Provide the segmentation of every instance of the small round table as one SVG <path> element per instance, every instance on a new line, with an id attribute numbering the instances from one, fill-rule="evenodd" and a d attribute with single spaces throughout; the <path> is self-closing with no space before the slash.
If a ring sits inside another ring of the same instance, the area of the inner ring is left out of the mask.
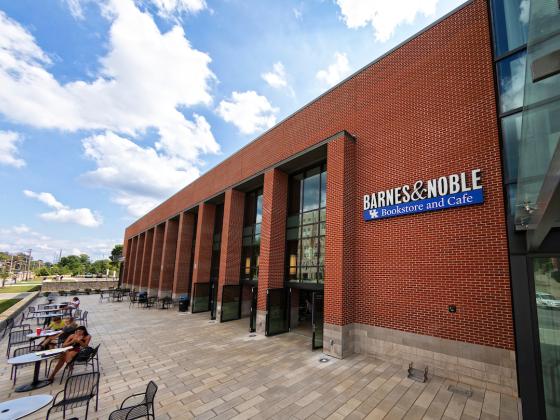
<path id="1" fill-rule="evenodd" d="M 55 357 L 62 353 L 66 352 L 69 348 L 62 348 L 58 349 L 54 349 L 40 355 L 34 353 L 30 353 L 8 359 L 8 364 L 19 365 L 35 363 L 33 379 L 32 384 L 22 385 L 15 388 L 15 392 L 26 392 L 49 385 L 49 380 L 39 380 L 39 374 L 41 362 L 44 360 Z"/>
<path id="2" fill-rule="evenodd" d="M 52 395 L 41 394 L 43 395 L 35 395 L 7 401 L 0 403 L 0 418 L 4 420 L 13 420 L 22 418 L 33 413 L 50 404 L 53 399 Z"/>

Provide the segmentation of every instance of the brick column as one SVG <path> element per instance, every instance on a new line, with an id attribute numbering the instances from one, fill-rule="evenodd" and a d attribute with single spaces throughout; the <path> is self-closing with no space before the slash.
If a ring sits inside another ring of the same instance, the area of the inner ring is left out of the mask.
<path id="1" fill-rule="evenodd" d="M 158 297 L 171 296 L 172 292 L 174 274 L 175 270 L 175 263 L 177 247 L 177 243 L 179 224 L 179 218 L 174 218 L 166 221 L 163 243 L 162 261 L 160 273 L 158 293 Z"/>
<path id="2" fill-rule="evenodd" d="M 195 248 L 192 283 L 208 283 L 210 279 L 213 234 L 214 230 L 215 216 L 216 207 L 212 204 L 202 203 L 199 207 Z"/>
<path id="3" fill-rule="evenodd" d="M 195 227 L 195 215 L 192 213 L 181 213 L 179 220 L 178 236 L 172 292 L 173 299 L 181 295 L 190 293 L 190 285 L 191 281 L 190 274 L 190 269 L 192 262 L 192 252 L 193 238 Z"/>
<path id="4" fill-rule="evenodd" d="M 131 245 L 130 255 L 128 261 L 127 273 L 126 282 L 126 287 L 129 287 L 134 281 L 134 274 L 136 259 L 138 240 L 137 236 L 132 238 Z"/>
<path id="5" fill-rule="evenodd" d="M 224 210 L 221 245 L 217 305 L 217 319 L 220 319 L 222 303 L 222 290 L 223 286 L 233 284 L 238 286 L 240 278 L 243 225 L 245 194 L 240 191 L 230 189 L 225 192 Z"/>
<path id="6" fill-rule="evenodd" d="M 265 173 L 263 191 L 263 214 L 261 228 L 261 236 L 257 314 L 257 333 L 265 333 L 266 292 L 267 288 L 280 288 L 284 286 L 285 253 L 286 241 L 286 225 L 288 190 L 288 175 L 277 169 L 272 169 Z"/>
<path id="7" fill-rule="evenodd" d="M 350 331 L 352 321 L 352 311 L 351 288 L 354 277 L 354 251 L 356 208 L 355 179 L 356 175 L 355 162 L 356 147 L 355 140 L 343 133 L 340 137 L 330 142 L 327 147 L 327 182 L 325 264 L 324 295 L 324 335 L 323 352 L 341 359 L 354 351 Z"/>
<path id="8" fill-rule="evenodd" d="M 161 260 L 163 249 L 163 242 L 165 230 L 165 223 L 162 223 L 154 228 L 154 236 L 151 257 L 151 261 L 147 285 L 148 295 L 151 296 L 156 296 L 158 292 L 160 271 L 161 271 Z"/>
<path id="9" fill-rule="evenodd" d="M 132 238 L 129 238 L 129 239 L 125 241 L 125 246 L 124 255 L 125 253 L 124 270 L 122 279 L 122 283 L 126 288 L 128 285 L 128 278 L 130 270 L 130 267 L 131 261 L 130 261 L 132 245 Z"/>
<path id="10" fill-rule="evenodd" d="M 129 286 L 131 288 L 137 290 L 139 286 L 140 282 L 140 278 L 142 267 L 143 252 L 144 248 L 145 240 L 145 234 L 144 232 L 137 236 L 138 238 L 134 269 L 134 276 L 133 280 Z"/>
<path id="11" fill-rule="evenodd" d="M 145 234 L 144 247 L 142 251 L 142 265 L 141 269 L 139 287 L 139 291 L 146 291 L 148 286 L 148 280 L 150 273 L 151 262 L 153 245 L 154 233 L 154 228 L 148 230 Z"/>

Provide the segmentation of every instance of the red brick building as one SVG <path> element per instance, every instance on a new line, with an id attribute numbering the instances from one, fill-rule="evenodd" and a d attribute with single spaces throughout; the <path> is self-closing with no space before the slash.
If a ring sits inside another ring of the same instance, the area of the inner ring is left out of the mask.
<path id="1" fill-rule="evenodd" d="M 508 221 L 502 161 L 500 113 L 489 5 L 485 0 L 475 0 L 467 3 L 317 98 L 158 206 L 126 229 L 124 285 L 157 297 L 189 295 L 192 312 L 210 311 L 210 316 L 223 321 L 248 316 L 247 327 L 268 335 L 308 329 L 313 345 L 336 358 L 359 352 L 420 367 L 428 366 L 431 373 L 518 396 L 518 387 L 508 237 Z M 457 204 L 458 195 L 475 201 Z M 376 219 L 378 212 L 392 217 Z"/>

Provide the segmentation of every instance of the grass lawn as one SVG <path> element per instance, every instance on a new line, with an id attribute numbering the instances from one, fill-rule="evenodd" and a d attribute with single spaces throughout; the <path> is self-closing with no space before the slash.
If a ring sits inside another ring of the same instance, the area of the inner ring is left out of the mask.
<path id="1" fill-rule="evenodd" d="M 0 313 L 2 313 L 9 308 L 21 300 L 19 299 L 8 299 L 4 300 L 0 300 Z"/>
<path id="2" fill-rule="evenodd" d="M 9 286 L 2 288 L 0 288 L 0 294 L 5 293 L 17 293 L 35 291 L 40 290 L 40 285 L 23 285 L 19 286 Z"/>

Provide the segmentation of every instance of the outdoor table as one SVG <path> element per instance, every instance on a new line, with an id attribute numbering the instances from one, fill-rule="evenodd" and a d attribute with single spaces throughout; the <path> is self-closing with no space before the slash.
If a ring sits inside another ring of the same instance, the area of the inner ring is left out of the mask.
<path id="1" fill-rule="evenodd" d="M 46 386 L 50 383 L 48 380 L 39 380 L 40 365 L 42 361 L 51 358 L 58 356 L 58 355 L 67 351 L 72 348 L 72 346 L 39 352 L 26 354 L 8 359 L 8 364 L 15 365 L 21 365 L 35 362 L 33 379 L 32 384 L 22 385 L 15 388 L 15 392 L 26 392 Z"/>
<path id="2" fill-rule="evenodd" d="M 45 331 L 43 330 L 40 335 L 37 335 L 36 332 L 31 333 L 26 335 L 27 339 L 34 340 L 38 338 L 41 338 L 53 336 L 62 333 L 62 330 Z"/>
<path id="3" fill-rule="evenodd" d="M 39 309 L 34 311 L 33 313 L 52 312 L 56 312 L 60 310 L 59 308 L 53 308 L 49 309 Z"/>
<path id="4" fill-rule="evenodd" d="M 42 314 L 36 313 L 39 311 L 35 311 L 34 313 L 33 311 L 33 318 L 45 318 L 58 317 L 56 316 L 62 317 L 66 314 L 62 312 L 58 312 L 46 314 Z"/>
<path id="5" fill-rule="evenodd" d="M 52 395 L 42 394 L 36 395 L 11 400 L 0 403 L 0 420 L 13 420 L 22 418 L 35 412 L 50 404 L 53 399 Z"/>
<path id="6" fill-rule="evenodd" d="M 44 308 L 57 308 L 67 306 L 63 304 L 49 304 L 44 306 L 46 307 Z"/>

